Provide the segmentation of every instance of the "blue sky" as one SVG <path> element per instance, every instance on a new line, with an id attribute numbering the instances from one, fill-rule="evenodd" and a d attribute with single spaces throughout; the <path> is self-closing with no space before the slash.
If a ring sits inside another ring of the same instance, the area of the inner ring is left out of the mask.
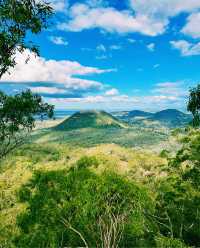
<path id="1" fill-rule="evenodd" d="M 55 105 L 57 109 L 91 109 L 122 110 L 139 109 L 151 111 L 155 111 L 167 108 L 177 108 L 181 110 L 185 110 L 189 88 L 196 85 L 200 80 L 200 0 L 83 0 L 79 1 L 69 0 L 52 0 L 51 3 L 55 10 L 55 14 L 48 29 L 36 36 L 28 36 L 26 40 L 33 40 L 35 44 L 39 45 L 41 58 L 36 57 L 27 50 L 22 54 L 16 54 L 17 66 L 10 70 L 10 74 L 5 74 L 0 83 L 0 89 L 10 94 L 14 94 L 28 88 L 42 95 L 46 101 Z M 28 64 L 24 62 L 29 55 L 31 58 Z"/>

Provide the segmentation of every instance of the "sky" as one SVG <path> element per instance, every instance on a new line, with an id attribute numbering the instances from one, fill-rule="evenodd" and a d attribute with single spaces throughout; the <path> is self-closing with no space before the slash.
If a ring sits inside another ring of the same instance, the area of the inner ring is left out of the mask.
<path id="1" fill-rule="evenodd" d="M 46 102 L 54 104 L 57 109 L 75 110 L 88 109 L 101 109 L 110 111 L 117 110 L 128 110 L 139 109 L 153 112 L 168 108 L 176 108 L 185 112 L 189 89 L 197 85 L 200 81 L 200 0 L 76 0 L 50 0 L 51 4 L 54 9 L 55 13 L 50 22 L 48 29 L 35 36 L 28 34 L 27 41 L 31 40 L 40 47 L 40 57 L 36 56 L 27 50 L 22 54 L 16 53 L 16 59 L 17 65 L 1 78 L 0 89 L 9 94 L 15 94 L 27 89 L 31 89 L 35 93 L 41 94 Z M 25 63 L 27 57 L 30 57 L 29 63 Z"/>

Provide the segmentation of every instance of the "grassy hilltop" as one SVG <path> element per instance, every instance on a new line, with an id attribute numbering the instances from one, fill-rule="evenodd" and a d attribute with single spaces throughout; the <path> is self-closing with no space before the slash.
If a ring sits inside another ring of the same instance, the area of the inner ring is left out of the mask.
<path id="1" fill-rule="evenodd" d="M 74 114 L 64 121 L 55 127 L 55 130 L 61 131 L 65 131 L 74 129 L 89 128 L 107 128 L 111 127 L 116 128 L 123 128 L 127 127 L 127 125 L 121 121 L 109 114 L 104 111 L 82 111 Z"/>
<path id="2" fill-rule="evenodd" d="M 53 128 L 51 122 L 51 128 L 41 129 L 35 132 L 33 139 L 37 142 L 49 142 L 67 144 L 75 146 L 90 147 L 100 144 L 108 144 L 112 143 L 127 147 L 143 147 L 147 148 L 149 146 L 157 145 L 161 142 L 168 142 L 169 133 L 169 129 L 163 126 L 147 125 L 146 127 L 143 123 L 135 125 L 130 125 L 130 124 L 111 115 L 103 111 L 83 111 L 76 113 L 70 117 L 60 121 L 60 123 L 55 122 L 55 126 Z"/>

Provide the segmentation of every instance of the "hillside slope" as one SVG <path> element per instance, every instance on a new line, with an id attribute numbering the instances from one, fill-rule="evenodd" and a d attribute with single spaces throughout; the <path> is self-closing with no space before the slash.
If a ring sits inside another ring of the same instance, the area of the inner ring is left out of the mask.
<path id="1" fill-rule="evenodd" d="M 175 109 L 167 109 L 156 113 L 151 117 L 149 118 L 152 120 L 161 122 L 163 124 L 169 125 L 175 127 L 180 126 L 187 125 L 192 119 L 191 115 L 187 114 L 184 113 Z"/>
<path id="2" fill-rule="evenodd" d="M 106 112 L 102 111 L 81 111 L 74 114 L 70 117 L 65 120 L 60 124 L 55 127 L 54 130 L 61 131 L 65 131 L 74 129 L 89 128 L 106 128 L 110 127 L 119 128 L 125 128 L 126 124 Z"/>
<path id="3" fill-rule="evenodd" d="M 178 110 L 174 109 L 167 109 L 154 113 L 153 113 L 137 110 L 129 111 L 128 113 L 116 116 L 120 119 L 125 121 L 130 124 L 135 125 L 139 125 L 143 126 L 144 124 L 148 126 L 152 126 L 154 124 L 156 128 L 158 126 L 157 125 L 170 128 L 175 128 L 185 126 L 189 124 L 192 120 L 192 116 L 188 114 L 186 114 Z"/>
<path id="4" fill-rule="evenodd" d="M 153 116 L 153 114 L 149 112 L 142 111 L 138 110 L 132 110 L 134 111 L 130 111 L 128 114 L 128 117 L 132 118 L 139 117 L 149 117 Z"/>

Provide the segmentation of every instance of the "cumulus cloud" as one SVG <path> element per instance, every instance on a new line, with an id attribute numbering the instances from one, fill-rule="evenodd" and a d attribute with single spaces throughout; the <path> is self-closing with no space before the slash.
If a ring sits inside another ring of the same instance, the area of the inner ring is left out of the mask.
<path id="1" fill-rule="evenodd" d="M 155 50 L 155 44 L 153 43 L 151 43 L 147 45 L 147 49 L 152 52 L 156 51 Z"/>
<path id="2" fill-rule="evenodd" d="M 103 95 L 89 96 L 81 98 L 54 99 L 52 98 L 50 99 L 51 103 L 61 108 L 63 106 L 68 106 L 69 109 L 91 109 L 91 103 L 93 108 L 98 109 L 123 110 L 144 109 L 142 110 L 158 111 L 159 109 L 170 108 L 168 107 L 175 108 L 181 108 L 184 102 L 182 98 L 174 96 L 157 94 L 158 95 L 134 96 L 122 95 L 118 94 L 120 95 L 110 97 Z M 148 107 L 145 103 L 144 102 L 148 103 Z"/>
<path id="3" fill-rule="evenodd" d="M 105 95 L 108 96 L 115 96 L 119 94 L 119 91 L 117 89 L 113 88 L 105 92 Z"/>
<path id="4" fill-rule="evenodd" d="M 122 49 L 122 46 L 118 45 L 111 45 L 110 48 L 112 50 L 118 50 Z"/>
<path id="5" fill-rule="evenodd" d="M 155 69 L 161 66 L 159 65 L 161 64 L 154 64 L 153 67 Z"/>
<path id="6" fill-rule="evenodd" d="M 157 87 L 164 88 L 172 87 L 173 88 L 178 86 L 182 83 L 180 82 L 164 82 L 156 84 Z"/>
<path id="7" fill-rule="evenodd" d="M 108 56 L 106 55 L 99 55 L 101 56 L 96 56 L 96 59 L 99 60 L 104 60 L 108 58 Z"/>
<path id="8" fill-rule="evenodd" d="M 102 44 L 101 44 L 97 46 L 96 49 L 96 50 L 104 52 L 106 52 L 106 47 Z"/>
<path id="9" fill-rule="evenodd" d="M 55 87 L 50 88 L 48 87 L 44 87 L 40 86 L 42 87 L 30 87 L 31 90 L 35 93 L 43 93 L 48 92 L 50 94 L 65 93 L 65 90 L 64 89 L 60 89 Z"/>
<path id="10" fill-rule="evenodd" d="M 189 12 L 197 10 L 200 8 L 200 1 L 198 0 L 148 0 L 130 0 L 131 5 L 132 7 L 136 12 L 136 13 L 145 15 L 149 17 L 150 18 L 164 20 L 170 17 L 176 16 L 177 15 L 183 12 Z"/>
<path id="11" fill-rule="evenodd" d="M 189 56 L 200 55 L 200 42 L 196 43 L 191 43 L 185 40 L 179 40 L 177 41 L 171 41 L 170 43 L 174 49 L 175 49 L 179 50 L 182 56 Z"/>
<path id="12" fill-rule="evenodd" d="M 68 46 L 68 42 L 62 37 L 58 36 L 50 36 L 49 39 L 51 42 L 57 45 L 61 45 Z"/>
<path id="13" fill-rule="evenodd" d="M 96 74 L 100 74 L 113 71 L 112 69 L 104 70 L 97 68 L 84 66 L 79 63 L 75 61 L 61 60 L 62 61 L 50 60 L 46 60 L 45 58 L 39 57 L 30 52 L 31 51 L 26 50 L 23 54 L 18 53 L 16 56 L 16 66 L 10 70 L 10 74 L 8 73 L 3 76 L 0 82 L 9 82 L 21 84 L 23 83 L 30 86 L 35 87 L 40 87 L 36 89 L 38 92 L 46 90 L 49 94 L 54 93 L 51 91 L 58 91 L 56 93 L 64 93 L 63 90 L 67 91 L 67 94 L 74 92 L 88 92 L 96 90 L 102 90 L 104 86 L 101 82 L 79 78 L 78 76 Z M 56 84 L 56 88 L 62 88 L 64 89 L 60 89 L 50 89 L 51 87 L 55 87 Z M 28 56 L 30 58 L 28 63 L 25 62 Z M 41 85 L 45 88 L 41 88 Z"/>
<path id="14" fill-rule="evenodd" d="M 27 87 L 34 93 L 35 93 L 39 94 L 44 97 L 52 98 L 81 98 L 82 96 L 81 91 L 73 90 L 70 89 L 70 90 L 64 88 L 50 87 L 44 87 L 41 86 L 37 87 Z"/>
<path id="15" fill-rule="evenodd" d="M 154 93 L 164 95 L 168 97 L 169 96 L 173 98 L 179 98 L 177 97 L 183 98 L 187 96 L 188 94 L 188 90 L 186 90 L 184 86 L 184 82 L 183 81 L 180 81 L 176 82 L 164 82 L 156 84 L 154 89 L 151 91 Z"/>
<path id="16" fill-rule="evenodd" d="M 77 32 L 86 29 L 98 28 L 105 31 L 110 32 L 115 32 L 120 34 L 138 32 L 145 35 L 154 36 L 164 33 L 170 21 L 170 18 L 175 16 L 181 13 L 192 13 L 200 9 L 200 0 L 161 0 L 129 0 L 129 5 L 127 5 L 127 10 L 119 10 L 110 5 L 103 4 L 104 1 L 91 0 L 84 3 L 77 3 L 71 6 L 69 10 L 69 18 L 67 18 L 67 21 L 59 24 L 57 28 L 64 30 Z"/>
<path id="17" fill-rule="evenodd" d="M 49 1 L 51 4 L 52 8 L 56 11 L 61 12 L 65 12 L 67 10 L 68 6 L 68 0 L 53 0 Z"/>
<path id="18" fill-rule="evenodd" d="M 86 4 L 74 4 L 70 9 L 70 18 L 71 18 L 69 22 L 61 23 L 58 26 L 59 29 L 68 31 L 72 31 L 76 32 L 84 30 L 84 29 L 99 28 L 108 32 L 114 32 L 122 34 L 124 33 L 139 32 L 148 35 L 153 36 L 157 34 L 163 33 L 164 28 L 167 23 L 160 22 L 159 20 L 155 20 L 151 19 L 144 15 L 138 15 L 134 16 L 132 10 L 120 11 L 112 7 L 92 7 Z"/>
<path id="19" fill-rule="evenodd" d="M 127 39 L 129 43 L 133 43 L 132 44 L 136 42 L 136 40 L 131 38 L 129 38 Z"/>
<path id="20" fill-rule="evenodd" d="M 103 94 L 91 95 L 80 98 L 71 98 L 58 100 L 60 104 L 65 102 L 72 109 L 76 108 L 83 109 L 87 109 L 91 107 L 101 109 L 112 109 L 110 110 L 119 109 L 127 110 L 130 109 L 144 109 L 154 111 L 158 111 L 159 109 L 172 108 L 176 108 L 180 109 L 184 106 L 186 99 L 187 94 L 188 96 L 188 87 L 191 82 L 180 81 L 174 82 L 163 82 L 155 84 L 153 89 L 145 94 L 146 95 L 141 95 L 140 91 L 136 90 L 136 94 L 134 96 L 121 94 L 117 89 L 113 88 L 107 91 Z M 57 104 L 56 99 L 52 100 Z"/>
<path id="21" fill-rule="evenodd" d="M 200 12 L 196 13 L 191 14 L 189 17 L 188 17 L 186 25 L 183 27 L 182 32 L 187 35 L 189 35 L 194 38 L 200 38 L 200 24 L 199 26 L 200 20 Z"/>

